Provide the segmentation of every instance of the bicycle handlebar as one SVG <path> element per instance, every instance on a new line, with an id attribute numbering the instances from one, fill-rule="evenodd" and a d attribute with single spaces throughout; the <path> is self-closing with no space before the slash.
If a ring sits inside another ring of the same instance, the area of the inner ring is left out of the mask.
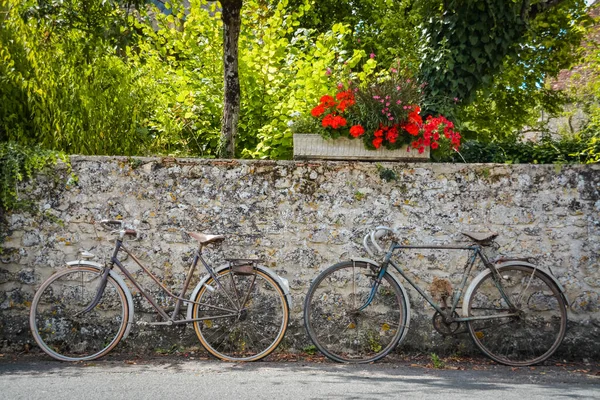
<path id="1" fill-rule="evenodd" d="M 102 227 L 108 230 L 111 230 L 111 233 L 119 233 L 122 237 L 125 235 L 136 237 L 138 236 L 137 230 L 133 229 L 125 228 L 125 222 L 121 220 L 111 220 L 105 219 L 100 221 L 97 221 Z M 118 225 L 118 229 L 112 229 L 115 227 L 110 225 Z"/>
<path id="2" fill-rule="evenodd" d="M 374 258 L 376 257 L 374 253 L 369 245 L 368 241 L 370 240 L 372 244 L 379 253 L 384 252 L 384 251 L 378 244 L 377 240 L 385 236 L 390 233 L 395 234 L 398 232 L 394 229 L 389 227 L 383 226 L 377 226 L 375 229 L 366 235 L 363 240 L 363 245 L 365 249 L 370 256 Z"/>

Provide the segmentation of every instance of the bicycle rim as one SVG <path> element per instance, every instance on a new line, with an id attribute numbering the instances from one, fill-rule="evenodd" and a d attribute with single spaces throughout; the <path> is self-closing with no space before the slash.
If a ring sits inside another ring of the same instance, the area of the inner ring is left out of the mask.
<path id="1" fill-rule="evenodd" d="M 253 274 L 237 274 L 227 269 L 218 274 L 219 286 L 211 277 L 194 300 L 202 304 L 195 304 L 193 308 L 193 318 L 207 318 L 194 323 L 196 333 L 203 346 L 214 356 L 226 361 L 255 361 L 267 356 L 279 345 L 286 331 L 289 317 L 288 305 L 283 292 L 278 283 L 261 271 L 255 270 Z M 232 310 L 228 311 L 217 309 L 216 307 Z"/>
<path id="2" fill-rule="evenodd" d="M 371 304 L 361 311 L 357 311 L 367 300 L 377 275 L 367 263 L 350 261 L 337 264 L 322 272 L 311 285 L 305 301 L 304 310 L 304 320 L 306 329 L 312 341 L 321 352 L 334 361 L 354 363 L 363 363 L 375 361 L 384 357 L 395 347 L 400 339 L 406 324 L 406 305 L 400 288 L 393 278 L 386 273 Z"/>
<path id="3" fill-rule="evenodd" d="M 125 333 L 129 314 L 126 296 L 120 286 L 110 277 L 99 304 L 90 313 L 78 314 L 92 302 L 96 295 L 98 286 L 101 280 L 101 271 L 92 267 L 79 266 L 61 271 L 47 279 L 36 293 L 32 303 L 30 315 L 30 326 L 34 339 L 43 351 L 54 358 L 63 361 L 80 361 L 96 359 L 104 355 L 117 345 Z"/>
<path id="4" fill-rule="evenodd" d="M 490 358 L 500 363 L 512 366 L 528 366 L 542 362 L 551 356 L 561 343 L 565 335 L 567 318 L 565 302 L 558 287 L 544 274 L 528 266 L 505 266 L 498 269 L 505 293 L 518 309 L 519 316 L 468 322 L 469 331 L 476 345 Z M 496 286 L 491 273 L 477 285 L 468 301 L 469 316 L 499 315 L 511 312 Z"/>

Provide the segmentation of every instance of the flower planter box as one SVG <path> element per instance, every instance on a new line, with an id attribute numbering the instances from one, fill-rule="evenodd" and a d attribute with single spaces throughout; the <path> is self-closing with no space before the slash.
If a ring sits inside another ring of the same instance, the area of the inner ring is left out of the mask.
<path id="1" fill-rule="evenodd" d="M 427 161 L 429 158 L 429 147 L 423 153 L 419 154 L 417 150 L 412 149 L 409 153 L 405 147 L 395 150 L 389 150 L 383 147 L 377 150 L 370 150 L 365 148 L 362 140 L 358 139 L 353 140 L 346 138 L 331 139 L 327 140 L 317 134 L 293 134 L 294 148 L 294 159 L 309 159 L 342 160 L 391 161 Z"/>

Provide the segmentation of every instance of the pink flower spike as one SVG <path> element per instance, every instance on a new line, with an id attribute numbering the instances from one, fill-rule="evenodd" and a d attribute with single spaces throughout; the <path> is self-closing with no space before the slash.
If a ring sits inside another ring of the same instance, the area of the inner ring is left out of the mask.
<path id="1" fill-rule="evenodd" d="M 395 119 L 392 117 L 387 118 L 391 121 Z"/>
<path id="2" fill-rule="evenodd" d="M 402 87 L 398 86 L 396 87 L 397 91 L 400 91 L 402 89 L 400 88 Z"/>
<path id="3" fill-rule="evenodd" d="M 398 72 L 395 68 L 391 68 L 391 72 L 393 73 L 397 73 Z"/>
<path id="4" fill-rule="evenodd" d="M 389 102 L 387 102 L 386 105 L 386 107 L 389 107 L 391 103 Z"/>
<path id="5" fill-rule="evenodd" d="M 370 56 L 371 59 L 373 59 L 377 56 L 373 53 L 371 53 Z"/>
<path id="6" fill-rule="evenodd" d="M 338 83 L 337 86 L 338 89 L 342 89 L 343 88 L 343 84 L 342 83 Z"/>
<path id="7" fill-rule="evenodd" d="M 379 99 L 380 97 L 376 95 L 372 97 L 374 98 L 372 99 Z"/>
<path id="8" fill-rule="evenodd" d="M 329 68 L 328 67 L 325 73 L 327 76 L 330 76 L 332 73 L 331 69 Z"/>
<path id="9" fill-rule="evenodd" d="M 399 105 L 403 102 L 401 100 L 397 100 L 396 103 L 398 105 Z"/>

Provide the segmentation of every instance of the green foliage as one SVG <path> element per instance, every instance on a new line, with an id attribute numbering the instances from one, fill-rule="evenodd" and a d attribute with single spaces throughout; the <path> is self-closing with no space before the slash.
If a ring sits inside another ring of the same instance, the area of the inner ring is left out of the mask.
<path id="1" fill-rule="evenodd" d="M 356 105 L 352 107 L 353 124 L 360 124 L 367 130 L 376 130 L 382 125 L 386 126 L 392 123 L 404 122 L 408 119 L 409 113 L 413 111 L 412 106 L 422 104 L 422 97 L 420 89 L 415 79 L 398 72 L 394 69 L 391 73 L 381 73 L 374 77 L 374 79 L 365 81 L 360 84 L 356 93 Z M 389 118 L 395 118 L 391 122 Z"/>
<path id="2" fill-rule="evenodd" d="M 487 98 L 486 90 L 493 87 L 495 91 L 506 92 L 503 104 L 501 97 L 493 100 L 496 108 L 500 110 L 505 105 L 511 105 L 510 100 L 514 93 L 517 98 L 523 99 L 520 93 L 536 91 L 547 75 L 555 75 L 573 61 L 573 49 L 578 45 L 583 33 L 579 23 L 586 18 L 586 3 L 581 0 L 566 0 L 548 11 L 542 12 L 543 3 L 526 3 L 503 0 L 471 1 L 447 1 L 440 7 L 437 15 L 424 24 L 421 71 L 423 80 L 428 83 L 428 95 L 439 103 L 436 108 L 439 112 L 448 113 L 444 106 L 456 99 L 463 104 L 470 104 L 477 96 Z M 503 70 L 507 70 L 500 79 L 495 81 L 494 77 Z M 520 115 L 512 112 L 511 117 Z"/>
<path id="3" fill-rule="evenodd" d="M 167 154 L 175 156 L 189 156 L 214 157 L 219 141 L 223 96 L 222 33 L 222 23 L 214 2 L 209 6 L 207 1 L 197 0 L 191 2 L 186 14 L 180 2 L 169 2 L 170 14 L 166 16 L 155 7 L 135 21 L 135 26 L 144 40 L 137 42 L 137 47 L 128 49 L 128 62 L 131 68 L 143 76 L 142 83 L 151 96 L 152 104 L 145 127 L 150 137 L 149 152 L 155 154 Z"/>
<path id="4" fill-rule="evenodd" d="M 334 25 L 331 30 L 315 37 L 311 31 L 304 29 L 298 29 L 298 19 L 311 7 L 306 0 L 303 5 L 296 7 L 293 13 L 285 14 L 287 1 L 283 0 L 272 10 L 263 14 L 253 11 L 261 8 L 259 3 L 251 1 L 245 2 L 246 12 L 243 19 L 243 30 L 240 40 L 240 78 L 242 90 L 242 102 L 239 128 L 240 140 L 246 146 L 241 156 L 255 158 L 288 159 L 292 157 L 292 120 L 304 113 L 308 113 L 319 96 L 337 83 L 337 77 L 341 76 L 348 65 L 354 65 L 364 56 L 364 52 L 349 55 L 343 50 L 343 43 L 350 31 L 347 26 L 339 24 Z"/>
<path id="5" fill-rule="evenodd" d="M 564 0 L 548 11 L 540 12 L 543 2 L 533 2 L 524 17 L 519 3 L 503 0 L 474 1 L 408 0 L 324 0 L 317 3 L 310 0 L 244 0 L 240 44 L 241 111 L 237 141 L 238 157 L 284 159 L 292 157 L 292 121 L 295 131 L 316 132 L 314 122 L 306 118 L 322 94 L 349 80 L 364 80 L 398 60 L 410 76 L 423 76 L 428 84 L 424 111 L 438 110 L 462 123 L 456 127 L 466 136 L 485 142 L 505 143 L 525 126 L 535 127 L 540 110 L 557 112 L 565 101 L 575 99 L 591 112 L 582 146 L 573 151 L 580 160 L 597 160 L 598 107 L 594 107 L 600 88 L 587 87 L 567 96 L 557 95 L 543 85 L 545 79 L 574 61 L 572 50 L 584 33 L 584 0 Z M 201 0 L 167 2 L 168 14 L 140 1 L 96 0 L 0 0 L 0 140 L 81 154 L 164 155 L 214 157 L 218 146 L 223 104 L 222 23 L 217 2 Z"/>
<path id="6" fill-rule="evenodd" d="M 446 366 L 445 362 L 442 360 L 440 358 L 437 354 L 433 353 L 431 353 L 431 359 L 433 367 L 433 368 L 438 369 L 444 369 Z"/>
<path id="7" fill-rule="evenodd" d="M 460 150 L 460 154 L 454 153 L 434 161 L 449 162 L 488 163 L 503 163 L 514 164 L 521 163 L 544 164 L 583 163 L 589 163 L 598 162 L 598 155 L 600 151 L 599 135 L 594 136 L 587 134 L 566 136 L 554 140 L 549 136 L 545 136 L 538 142 L 526 142 L 518 141 L 515 137 L 493 142 L 465 141 Z"/>
<path id="8" fill-rule="evenodd" d="M 418 27 L 427 17 L 425 10 L 430 1 L 402 0 L 363 0 L 359 1 L 347 0 L 320 0 L 298 20 L 299 27 L 325 33 L 335 24 L 340 23 L 350 27 L 352 40 L 344 42 L 344 49 L 349 53 L 356 51 L 363 51 L 367 54 L 374 54 L 380 65 L 389 65 L 396 60 L 401 60 L 403 69 L 407 68 L 414 73 L 418 70 L 419 62 L 419 36 L 416 32 Z M 290 0 L 288 4 L 288 10 L 293 10 L 305 0 Z"/>
<path id="9" fill-rule="evenodd" d="M 27 203 L 19 198 L 18 185 L 31 179 L 37 173 L 55 165 L 60 160 L 68 164 L 68 160 L 64 154 L 57 152 L 43 149 L 38 146 L 32 147 L 28 147 L 17 144 L 13 142 L 0 142 L 0 176 L 2 177 L 0 181 L 0 207 L 4 210 L 12 210 L 23 206 Z"/>
<path id="10" fill-rule="evenodd" d="M 7 10 L 0 28 L 0 103 L 4 105 L 0 110 L 0 138 L 26 144 L 38 144 L 45 148 L 58 149 L 73 154 L 136 154 L 144 151 L 149 140 L 148 134 L 143 125 L 151 99 L 151 94 L 141 82 L 142 76 L 129 68 L 125 61 L 118 56 L 111 40 L 104 38 L 102 29 L 95 31 L 84 22 L 73 27 L 60 25 L 65 15 L 55 8 L 61 8 L 63 3 L 53 3 L 53 14 L 42 14 L 35 6 L 34 2 L 21 3 L 15 0 L 2 0 L 1 7 Z M 114 9 L 101 15 L 108 19 L 120 12 Z M 97 4 L 92 1 L 85 4 Z"/>
<path id="11" fill-rule="evenodd" d="M 581 13 L 581 9 L 567 2 L 557 6 L 553 13 L 544 13 L 530 23 L 528 31 L 517 45 L 519 54 L 512 54 L 505 58 L 499 72 L 493 76 L 489 85 L 473 92 L 474 101 L 458 110 L 456 117 L 462 122 L 463 135 L 483 141 L 502 140 L 517 134 L 527 126 L 529 130 L 545 132 L 546 128 L 540 118 L 541 113 L 556 115 L 560 113 L 565 103 L 572 100 L 560 91 L 553 90 L 543 83 L 548 77 L 557 75 L 560 70 L 568 67 L 578 59 L 573 49 L 580 42 L 582 37 L 587 31 L 588 18 L 580 14 L 576 15 L 570 14 L 574 6 L 577 13 Z"/>

